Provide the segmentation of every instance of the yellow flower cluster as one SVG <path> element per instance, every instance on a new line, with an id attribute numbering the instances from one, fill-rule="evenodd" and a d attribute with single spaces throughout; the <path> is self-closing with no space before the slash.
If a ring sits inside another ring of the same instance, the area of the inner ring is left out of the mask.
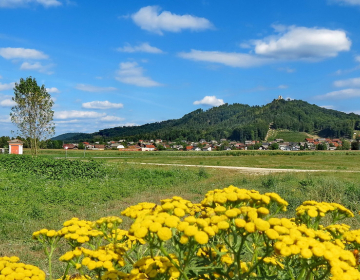
<path id="1" fill-rule="evenodd" d="M 61 232 L 53 230 L 43 229 L 40 230 L 35 232 L 34 232 L 32 236 L 33 239 L 47 239 L 56 237 L 61 236 L 62 236 Z"/>
<path id="2" fill-rule="evenodd" d="M 116 216 L 107 216 L 109 217 L 104 217 L 99 219 L 94 223 L 94 227 L 101 228 L 105 227 L 107 229 L 112 229 L 119 225 L 123 222 L 122 219 Z"/>
<path id="3" fill-rule="evenodd" d="M 247 204 L 251 206 L 256 208 L 266 206 L 272 201 L 276 202 L 280 206 L 284 206 L 284 211 L 288 203 L 277 194 L 275 193 L 267 193 L 264 195 L 260 194 L 259 192 L 254 190 L 240 189 L 235 187 L 231 185 L 227 188 L 221 189 L 217 189 L 208 192 L 205 196 L 205 199 L 201 203 L 204 207 L 209 206 L 211 207 L 215 205 L 230 205 L 237 206 L 243 204 Z"/>
<path id="4" fill-rule="evenodd" d="M 293 225 L 293 227 L 287 229 L 286 233 L 279 235 L 278 240 L 274 245 L 275 252 L 279 255 L 285 257 L 298 255 L 297 256 L 306 259 L 315 258 L 318 260 L 324 260 L 330 265 L 333 278 L 331 279 L 360 279 L 360 272 L 355 267 L 357 263 L 353 254 L 349 251 L 344 249 L 344 244 L 339 239 L 333 240 L 331 235 L 328 231 L 308 229 L 304 224 L 299 226 Z"/>
<path id="5" fill-rule="evenodd" d="M 202 208 L 200 204 L 194 204 L 190 201 L 182 198 L 178 196 L 174 196 L 173 198 L 169 199 L 165 199 L 161 200 L 161 206 L 162 210 L 176 216 L 181 217 L 186 216 L 184 215 L 189 214 L 193 216 L 195 215 L 202 210 Z"/>
<path id="6" fill-rule="evenodd" d="M 122 210 L 121 215 L 135 219 L 141 216 L 143 216 L 154 212 L 159 207 L 157 204 L 153 203 L 144 202 L 133 206 L 131 206 L 127 208 L 123 211 Z"/>
<path id="7" fill-rule="evenodd" d="M 143 276 L 147 277 L 145 279 L 151 278 L 155 278 L 159 274 L 166 274 L 171 277 L 166 279 L 176 279 L 180 276 L 180 272 L 178 270 L 170 261 L 167 257 L 163 257 L 159 256 L 153 257 L 148 256 L 143 258 L 139 260 L 133 265 L 133 269 L 131 270 L 130 274 L 138 278 Z M 170 257 L 174 262 L 178 264 L 178 261 L 176 260 L 176 256 L 171 254 Z"/>
<path id="8" fill-rule="evenodd" d="M 72 218 L 72 219 L 65 222 L 64 222 L 63 226 L 64 226 L 59 232 L 60 235 L 64 236 L 64 238 L 70 241 L 80 243 L 80 244 L 88 242 L 91 238 L 99 236 L 103 236 L 103 234 L 100 230 L 93 229 L 93 222 L 82 220 L 77 219 L 79 218 Z"/>
<path id="9" fill-rule="evenodd" d="M 265 257 L 263 260 L 264 263 L 275 266 L 279 267 L 280 269 L 284 269 L 284 265 L 277 259 L 279 258 L 273 257 Z"/>
<path id="10" fill-rule="evenodd" d="M 59 280 L 89 280 L 92 278 L 88 275 L 82 275 L 78 273 L 71 275 L 66 275 L 65 278 L 56 279 Z"/>
<path id="11" fill-rule="evenodd" d="M 297 278 L 302 270 L 315 274 L 321 279 L 333 280 L 360 279 L 360 273 L 357 269 L 360 245 L 360 229 L 350 231 L 350 227 L 345 224 L 320 225 L 320 220 L 328 213 L 332 214 L 327 217 L 337 221 L 346 217 L 352 217 L 353 213 L 340 204 L 310 201 L 306 201 L 296 209 L 296 218 L 278 218 L 274 216 L 280 211 L 285 211 L 288 203 L 276 193 L 268 193 L 262 194 L 254 190 L 248 190 L 229 186 L 228 188 L 209 191 L 199 205 L 178 196 L 161 200 L 160 204 L 143 202 L 123 210 L 122 215 L 135 219 L 128 231 L 118 228 L 123 219 L 113 216 L 105 217 L 93 222 L 81 220 L 74 218 L 64 223 L 64 227 L 59 231 L 43 229 L 34 233 L 34 238 L 46 243 L 55 244 L 63 236 L 73 248 L 59 258 L 71 265 L 82 274 L 66 276 L 65 280 L 77 279 L 87 280 L 88 276 L 80 276 L 84 273 L 101 280 L 170 279 L 186 278 L 191 280 L 194 272 L 199 274 L 196 279 L 225 279 L 261 277 L 284 278 Z M 18 276 L 3 278 L 5 266 L 1 270 L 0 279 L 21 280 Z M 200 263 L 202 268 L 189 267 Z M 130 261 L 130 266 L 125 260 Z"/>
<path id="12" fill-rule="evenodd" d="M 320 216 L 320 217 L 324 217 L 328 212 L 337 211 L 346 217 L 354 217 L 354 215 L 352 212 L 342 205 L 337 203 L 318 202 L 314 201 L 305 201 L 296 210 L 296 214 L 297 216 L 301 216 L 306 214 L 313 218 Z"/>
<path id="13" fill-rule="evenodd" d="M 0 257 L 0 280 L 45 280 L 45 273 L 37 267 L 29 264 L 19 263 L 19 257 Z"/>
<path id="14" fill-rule="evenodd" d="M 123 267 L 125 264 L 124 259 L 118 254 L 106 247 L 103 247 L 97 250 L 93 250 L 82 248 L 81 250 L 84 256 L 84 257 L 81 262 L 81 265 L 86 266 L 89 270 L 102 269 L 109 271 L 115 270 L 115 268 L 119 267 Z M 64 255 L 64 256 L 69 253 L 69 252 Z"/>

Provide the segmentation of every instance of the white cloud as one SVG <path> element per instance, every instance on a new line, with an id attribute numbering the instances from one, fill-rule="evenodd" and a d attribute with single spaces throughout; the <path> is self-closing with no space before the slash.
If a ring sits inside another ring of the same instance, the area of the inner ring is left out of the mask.
<path id="1" fill-rule="evenodd" d="M 130 84 L 142 87 L 148 87 L 161 86 L 163 85 L 151 79 L 151 78 L 143 76 L 143 72 L 144 72 L 143 68 L 139 66 L 136 62 L 122 62 L 124 63 L 120 63 L 120 68 L 117 72 L 117 77 L 115 78 L 119 81 L 123 83 Z"/>
<path id="2" fill-rule="evenodd" d="M 293 73 L 297 70 L 289 67 L 282 67 L 277 69 L 280 71 L 283 71 L 289 73 Z"/>
<path id="3" fill-rule="evenodd" d="M 5 99 L 1 101 L 0 104 L 1 107 L 12 107 L 16 105 L 17 103 L 11 99 Z"/>
<path id="4" fill-rule="evenodd" d="M 8 90 L 12 89 L 11 90 L 15 87 L 15 83 L 4 84 L 0 83 L 0 91 Z"/>
<path id="5" fill-rule="evenodd" d="M 82 106 L 83 108 L 90 109 L 116 109 L 123 108 L 123 104 L 121 103 L 112 103 L 108 101 L 93 101 L 91 102 L 83 103 Z"/>
<path id="6" fill-rule="evenodd" d="M 31 63 L 27 62 L 23 62 L 21 66 L 20 67 L 21 70 L 33 70 L 37 71 L 41 73 L 49 74 L 53 74 L 55 72 L 48 70 L 54 66 L 53 64 L 45 65 L 43 65 L 39 62 Z"/>
<path id="7" fill-rule="evenodd" d="M 136 46 L 131 46 L 131 45 L 127 43 L 124 47 L 119 47 L 117 50 L 121 52 L 125 52 L 130 53 L 138 52 L 155 53 L 162 53 L 164 52 L 160 49 L 149 45 L 150 44 L 146 42 Z"/>
<path id="8" fill-rule="evenodd" d="M 324 105 L 320 106 L 320 107 L 328 109 L 333 109 L 336 107 L 332 105 Z"/>
<path id="9" fill-rule="evenodd" d="M 303 59 L 310 60 L 317 60 L 323 58 L 333 57 L 337 56 L 339 52 L 350 50 L 351 42 L 347 37 L 345 32 L 341 30 L 333 30 L 322 28 L 311 28 L 291 26 L 286 29 L 286 33 L 282 33 L 278 36 L 272 36 L 259 40 L 254 40 L 255 49 L 255 53 L 259 55 L 278 59 L 295 60 L 299 60 Z"/>
<path id="10" fill-rule="evenodd" d="M 24 7 L 28 5 L 29 4 L 35 3 L 36 4 L 40 4 L 46 7 L 60 6 L 63 4 L 59 1 L 55 0 L 0 0 L 0 8 L 9 8 Z"/>
<path id="11" fill-rule="evenodd" d="M 355 59 L 355 61 L 360 63 L 360 56 L 356 56 Z"/>
<path id="12" fill-rule="evenodd" d="M 198 104 L 204 105 L 215 106 L 219 106 L 225 104 L 223 100 L 224 99 L 219 99 L 215 97 L 217 96 L 206 96 L 201 100 L 193 102 L 194 105 L 200 105 Z"/>
<path id="13" fill-rule="evenodd" d="M 48 55 L 47 55 L 40 51 L 33 49 L 17 48 L 13 48 L 7 47 L 9 48 L 0 48 L 0 56 L 1 56 L 6 59 L 18 59 L 16 58 L 25 59 L 48 59 Z"/>
<path id="14" fill-rule="evenodd" d="M 244 68 L 262 65 L 268 63 L 272 61 L 271 59 L 259 57 L 253 55 L 242 53 L 230 53 L 215 51 L 204 51 L 196 50 L 192 49 L 189 53 L 184 52 L 178 53 L 178 57 L 179 56 L 183 58 L 192 60 L 197 61 L 203 61 L 223 64 L 228 66 L 235 67 L 240 67 Z"/>
<path id="15" fill-rule="evenodd" d="M 60 91 L 55 87 L 51 87 L 53 88 L 46 88 L 46 91 L 49 93 L 60 93 Z"/>
<path id="16" fill-rule="evenodd" d="M 77 89 L 82 91 L 91 92 L 105 92 L 117 90 L 117 88 L 113 87 L 101 87 L 90 85 L 82 84 L 78 84 L 74 87 Z"/>
<path id="17" fill-rule="evenodd" d="M 57 119 L 62 119 L 81 118 L 86 118 L 90 119 L 95 118 L 100 118 L 106 116 L 106 114 L 105 113 L 101 113 L 90 111 L 80 111 L 72 110 L 70 111 L 58 111 L 54 113 L 54 118 Z"/>
<path id="18" fill-rule="evenodd" d="M 212 27 L 212 25 L 210 21 L 204 18 L 197 17 L 189 15 L 179 15 L 173 14 L 168 11 L 164 11 L 160 13 L 161 9 L 157 6 L 148 6 L 142 8 L 137 12 L 131 16 L 136 25 L 140 26 L 142 29 L 162 35 L 162 31 L 176 32 L 180 32 L 184 29 L 188 29 L 196 31 L 208 29 Z"/>
<path id="19" fill-rule="evenodd" d="M 113 122 L 114 120 L 114 122 L 126 120 L 123 118 L 122 118 L 114 116 L 104 116 L 106 117 L 102 117 L 101 120 L 102 121 L 109 122 Z"/>
<path id="20" fill-rule="evenodd" d="M 334 86 L 337 87 L 360 87 L 360 76 L 359 78 L 355 78 L 343 80 L 339 80 L 334 82 Z"/>
<path id="21" fill-rule="evenodd" d="M 330 92 L 326 94 L 322 95 L 315 96 L 315 99 L 323 100 L 328 99 L 344 99 L 355 98 L 360 97 L 360 89 L 356 89 L 350 88 L 349 89 L 345 89 L 337 91 Z"/>
<path id="22" fill-rule="evenodd" d="M 278 88 L 281 89 L 287 89 L 288 87 L 288 85 L 279 85 Z"/>
<path id="23" fill-rule="evenodd" d="M 360 0 L 333 0 L 330 2 L 334 2 L 347 5 L 360 5 Z"/>
<path id="24" fill-rule="evenodd" d="M 0 123 L 11 123 L 11 119 L 9 115 L 5 116 L 0 116 Z"/>

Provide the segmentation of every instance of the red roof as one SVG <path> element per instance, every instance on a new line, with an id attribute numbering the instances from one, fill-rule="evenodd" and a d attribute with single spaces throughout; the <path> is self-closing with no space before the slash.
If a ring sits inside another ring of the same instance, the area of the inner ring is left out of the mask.
<path id="1" fill-rule="evenodd" d="M 146 145 L 146 148 L 157 148 L 153 145 Z"/>

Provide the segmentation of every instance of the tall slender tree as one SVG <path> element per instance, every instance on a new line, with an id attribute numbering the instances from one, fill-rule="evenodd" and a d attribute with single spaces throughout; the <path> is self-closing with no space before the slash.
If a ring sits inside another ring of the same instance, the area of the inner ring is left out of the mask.
<path id="1" fill-rule="evenodd" d="M 40 142 L 49 138 L 55 133 L 55 127 L 53 120 L 54 111 L 52 109 L 54 103 L 44 85 L 38 87 L 36 80 L 31 77 L 25 79 L 21 78 L 19 83 L 15 83 L 14 92 L 14 97 L 11 98 L 16 104 L 11 109 L 11 120 L 17 127 L 20 133 L 20 135 L 29 141 L 29 145 L 31 149 L 31 154 L 37 156 Z"/>

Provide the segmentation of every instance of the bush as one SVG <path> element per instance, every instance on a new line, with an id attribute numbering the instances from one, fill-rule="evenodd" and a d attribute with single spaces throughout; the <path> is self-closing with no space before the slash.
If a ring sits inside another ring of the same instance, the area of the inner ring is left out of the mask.
<path id="1" fill-rule="evenodd" d="M 2 155 L 0 158 L 0 167 L 8 171 L 34 175 L 37 176 L 42 176 L 57 180 L 67 178 L 94 178 L 104 176 L 106 175 L 106 171 L 104 167 L 100 162 L 92 160 L 83 161 L 77 160 L 57 159 L 38 157 L 33 157 L 25 155 Z"/>

